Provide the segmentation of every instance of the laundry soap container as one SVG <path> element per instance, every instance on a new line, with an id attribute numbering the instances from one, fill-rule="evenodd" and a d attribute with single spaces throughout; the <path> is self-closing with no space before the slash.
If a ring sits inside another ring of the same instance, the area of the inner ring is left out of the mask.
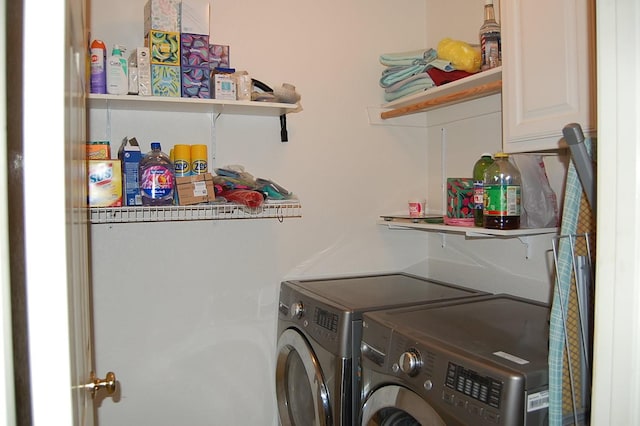
<path id="1" fill-rule="evenodd" d="M 161 151 L 161 146 L 159 142 L 151 142 L 151 151 L 144 156 L 140 162 L 139 168 L 140 190 L 143 205 L 148 206 L 159 206 L 172 205 L 173 203 L 175 188 L 175 168 L 169 157 Z"/>

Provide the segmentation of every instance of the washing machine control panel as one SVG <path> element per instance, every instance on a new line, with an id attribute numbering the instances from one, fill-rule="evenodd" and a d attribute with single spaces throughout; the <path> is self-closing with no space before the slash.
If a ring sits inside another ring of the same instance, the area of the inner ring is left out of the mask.
<path id="1" fill-rule="evenodd" d="M 422 366 L 422 357 L 416 348 L 411 348 L 401 354 L 398 361 L 399 369 L 404 373 L 412 377 L 418 374 Z"/>
<path id="2" fill-rule="evenodd" d="M 304 314 L 305 311 L 303 302 L 299 301 L 292 304 L 289 311 L 292 318 L 301 318 Z"/>
<path id="3" fill-rule="evenodd" d="M 502 395 L 503 382 L 487 376 L 481 375 L 474 371 L 449 361 L 445 384 L 448 387 L 476 400 L 486 404 L 494 408 L 499 409 Z"/>

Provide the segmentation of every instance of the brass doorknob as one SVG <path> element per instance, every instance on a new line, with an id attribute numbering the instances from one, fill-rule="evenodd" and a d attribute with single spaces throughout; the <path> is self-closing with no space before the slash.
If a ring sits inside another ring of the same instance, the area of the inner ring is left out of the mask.
<path id="1" fill-rule="evenodd" d="M 90 390 L 92 398 L 94 398 L 98 390 L 102 388 L 106 389 L 108 394 L 113 394 L 116 389 L 116 378 L 115 373 L 111 372 L 107 372 L 105 379 L 101 379 L 97 377 L 93 371 L 90 374 L 90 382 L 85 386 Z"/>

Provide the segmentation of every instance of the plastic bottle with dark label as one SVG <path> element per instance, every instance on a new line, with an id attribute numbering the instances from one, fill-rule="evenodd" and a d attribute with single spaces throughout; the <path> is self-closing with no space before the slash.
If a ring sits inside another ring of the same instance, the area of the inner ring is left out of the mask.
<path id="1" fill-rule="evenodd" d="M 474 225 L 478 227 L 483 227 L 484 225 L 483 217 L 484 203 L 484 174 L 486 170 L 493 162 L 492 154 L 487 153 L 483 153 L 480 158 L 475 164 L 473 170 L 473 177 L 474 195 L 473 199 Z"/>
<path id="2" fill-rule="evenodd" d="M 487 168 L 484 175 L 484 202 L 483 219 L 485 228 L 502 230 L 517 229 L 520 227 L 521 204 L 521 178 L 520 173 L 516 166 L 509 162 L 509 158 L 508 154 L 502 153 L 496 153 L 494 163 Z"/>
<path id="3" fill-rule="evenodd" d="M 139 168 L 140 188 L 142 199 L 142 204 L 146 206 L 152 206 L 173 205 L 175 186 L 175 168 L 169 157 L 161 151 L 161 146 L 159 142 L 152 142 L 151 145 L 152 150 L 144 156 L 140 162 Z"/>

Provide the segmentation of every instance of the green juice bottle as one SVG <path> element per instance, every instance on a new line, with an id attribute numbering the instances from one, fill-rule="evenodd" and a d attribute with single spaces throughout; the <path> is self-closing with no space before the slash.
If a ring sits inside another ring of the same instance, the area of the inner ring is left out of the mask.
<path id="1" fill-rule="evenodd" d="M 484 225 L 483 219 L 484 199 L 484 175 L 485 171 L 493 162 L 492 154 L 487 153 L 483 153 L 480 158 L 475 164 L 473 170 L 473 177 L 474 195 L 473 199 L 474 203 L 473 209 L 474 215 L 474 225 L 478 227 L 483 227 Z"/>

